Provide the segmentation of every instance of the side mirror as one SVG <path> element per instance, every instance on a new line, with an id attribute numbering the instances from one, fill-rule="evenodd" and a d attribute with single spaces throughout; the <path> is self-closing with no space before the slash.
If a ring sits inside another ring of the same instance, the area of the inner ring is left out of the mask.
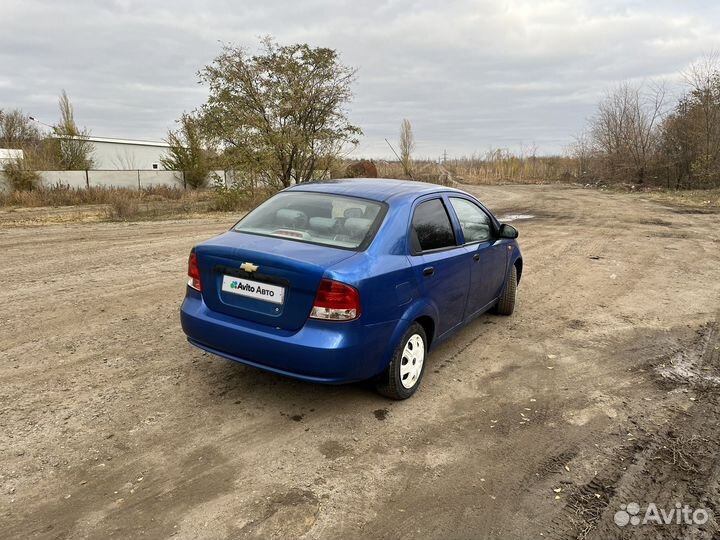
<path id="1" fill-rule="evenodd" d="M 518 230 L 512 226 L 508 224 L 501 224 L 499 231 L 499 237 L 505 239 L 516 239 L 519 235 Z"/>

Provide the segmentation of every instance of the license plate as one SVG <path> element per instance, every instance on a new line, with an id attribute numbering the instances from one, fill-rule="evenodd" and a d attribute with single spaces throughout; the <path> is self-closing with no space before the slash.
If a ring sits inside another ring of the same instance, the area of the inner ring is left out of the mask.
<path id="1" fill-rule="evenodd" d="M 285 288 L 283 287 L 260 282 L 231 276 L 223 275 L 222 291 L 229 293 L 278 304 L 282 304 L 284 301 Z"/>

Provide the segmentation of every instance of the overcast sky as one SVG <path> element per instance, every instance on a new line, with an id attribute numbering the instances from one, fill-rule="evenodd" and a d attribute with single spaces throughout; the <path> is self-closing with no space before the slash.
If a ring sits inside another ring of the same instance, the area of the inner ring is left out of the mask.
<path id="1" fill-rule="evenodd" d="M 366 132 L 354 156 L 389 156 L 384 137 L 396 142 L 402 117 L 411 120 L 416 135 L 418 156 L 437 157 L 445 148 L 451 157 L 486 151 L 490 146 L 514 149 L 535 145 L 542 154 L 561 151 L 581 128 L 605 90 L 624 80 L 666 79 L 677 83 L 681 69 L 704 53 L 720 49 L 720 3 L 715 0 L 655 0 L 459 1 L 264 0 L 255 2 L 147 1 L 113 0 L 0 0 L 0 108 L 19 108 L 49 124 L 57 119 L 57 94 L 65 88 L 74 103 L 78 122 L 99 136 L 160 140 L 184 110 L 192 110 L 205 100 L 205 89 L 197 84 L 197 71 L 219 53 L 221 41 L 256 48 L 259 36 L 271 34 L 282 44 L 301 42 L 338 49 L 345 64 L 359 68 L 349 117 Z"/>

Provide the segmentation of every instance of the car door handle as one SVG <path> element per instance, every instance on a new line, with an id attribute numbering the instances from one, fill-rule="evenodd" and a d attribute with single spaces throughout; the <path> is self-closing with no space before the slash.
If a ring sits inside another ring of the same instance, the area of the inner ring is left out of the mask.
<path id="1" fill-rule="evenodd" d="M 473 260 L 475 261 L 479 261 L 480 259 L 480 255 L 477 253 L 476 252 L 473 256 Z"/>
<path id="2" fill-rule="evenodd" d="M 434 273 L 434 268 L 432 267 L 427 267 L 423 269 L 423 275 L 427 277 L 432 276 Z"/>

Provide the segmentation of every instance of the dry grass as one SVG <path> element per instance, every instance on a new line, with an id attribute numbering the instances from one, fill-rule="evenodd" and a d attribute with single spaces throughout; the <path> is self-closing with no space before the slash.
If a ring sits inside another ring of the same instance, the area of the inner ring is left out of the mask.
<path id="1" fill-rule="evenodd" d="M 440 163 L 428 160 L 414 161 L 413 177 L 417 180 L 441 183 L 452 181 L 470 184 L 494 184 L 513 183 L 534 184 L 558 182 L 576 182 L 577 163 L 574 159 L 560 156 L 532 157 L 518 156 L 503 150 L 489 151 L 483 158 L 474 156 L 448 160 Z M 382 162 L 376 162 L 380 178 L 405 178 L 403 167 L 399 162 Z"/>
<path id="2" fill-rule="evenodd" d="M 0 207 L 5 207 L 11 210 L 16 208 L 67 207 L 90 207 L 99 205 L 104 208 L 107 219 L 113 220 L 150 219 L 161 217 L 211 211 L 215 196 L 212 192 L 186 191 L 176 187 L 160 186 L 140 189 L 90 187 L 92 188 L 71 188 L 64 185 L 30 191 L 0 191 Z"/>
<path id="3" fill-rule="evenodd" d="M 120 200 L 149 201 L 179 200 L 195 195 L 175 187 L 163 186 L 138 189 L 104 187 L 74 188 L 60 185 L 47 188 L 42 188 L 30 191 L 0 191 L 0 206 L 36 207 L 53 206 L 51 207 L 84 205 L 93 204 L 112 204 Z"/>
<path id="4" fill-rule="evenodd" d="M 633 184 L 601 183 L 592 186 L 608 191 L 635 194 L 667 205 L 691 208 L 704 208 L 711 212 L 720 208 L 720 188 L 686 190 L 669 188 L 654 186 L 642 186 Z"/>
<path id="5" fill-rule="evenodd" d="M 247 188 L 236 184 L 231 188 L 195 191 L 168 186 L 160 186 L 142 189 L 93 187 L 89 188 L 73 188 L 60 185 L 28 191 L 0 191 L 0 208 L 12 213 L 24 209 L 64 209 L 76 208 L 78 219 L 83 219 L 89 215 L 102 215 L 106 220 L 117 221 L 174 218 L 214 212 L 232 212 L 248 210 L 258 205 L 278 190 L 268 186 Z"/>
<path id="6" fill-rule="evenodd" d="M 644 193 L 654 200 L 674 205 L 692 207 L 720 208 L 720 188 L 704 190 L 655 190 Z"/>

